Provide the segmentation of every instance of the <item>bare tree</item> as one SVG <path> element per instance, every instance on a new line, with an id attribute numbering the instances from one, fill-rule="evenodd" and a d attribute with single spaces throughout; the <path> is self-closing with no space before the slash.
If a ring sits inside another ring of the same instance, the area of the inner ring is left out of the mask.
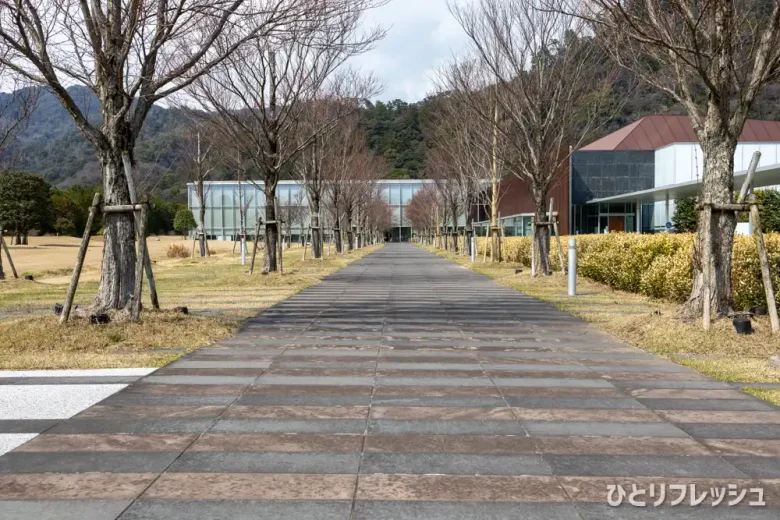
<path id="1" fill-rule="evenodd" d="M 545 222 L 549 191 L 560 177 L 557 173 L 568 164 L 570 149 L 578 146 L 595 126 L 605 119 L 603 107 L 611 97 L 612 75 L 605 73 L 603 52 L 588 37 L 587 24 L 578 18 L 553 10 L 540 10 L 539 0 L 481 0 L 467 7 L 451 3 L 451 10 L 469 37 L 475 59 L 473 64 L 453 69 L 452 82 L 463 90 L 473 89 L 487 96 L 496 104 L 489 110 L 489 103 L 471 103 L 471 108 L 484 120 L 497 122 L 494 127 L 500 134 L 501 146 L 494 147 L 509 171 L 527 184 L 534 201 L 536 222 Z M 548 226 L 535 226 L 534 235 L 538 272 L 551 274 L 549 259 L 550 231 Z M 469 96 L 468 101 L 480 96 Z"/>
<path id="2" fill-rule="evenodd" d="M 601 43 L 614 59 L 649 84 L 670 95 L 685 107 L 702 148 L 704 168 L 701 200 L 712 203 L 727 204 L 734 201 L 734 157 L 738 140 L 753 102 L 764 87 L 780 76 L 780 2 L 709 0 L 638 0 L 629 4 L 616 0 L 561 0 L 549 8 L 574 14 L 590 22 Z M 704 284 L 710 288 L 710 305 L 717 315 L 727 315 L 733 307 L 731 280 L 733 240 L 736 218 L 733 212 L 719 212 L 708 222 L 702 209 L 697 231 L 693 290 L 684 308 L 684 315 L 701 316 L 704 308 Z M 711 275 L 706 281 L 704 275 L 707 261 Z"/>
<path id="3" fill-rule="evenodd" d="M 322 172 L 327 200 L 326 206 L 330 214 L 333 229 L 336 253 L 340 255 L 343 251 L 342 237 L 346 231 L 351 237 L 351 223 L 345 224 L 345 205 L 348 198 L 351 202 L 353 195 L 349 186 L 354 177 L 354 172 L 359 170 L 369 162 L 369 152 L 364 133 L 360 125 L 358 115 L 352 114 L 342 119 L 328 136 L 327 144 L 332 150 L 325 154 L 322 166 Z"/>
<path id="4" fill-rule="evenodd" d="M 329 154 L 334 153 L 334 146 L 328 141 L 340 120 L 359 111 L 359 101 L 378 94 L 381 90 L 377 81 L 372 75 L 363 76 L 351 69 L 347 69 L 337 72 L 331 81 L 323 88 L 323 92 L 302 108 L 301 131 L 298 136 L 299 142 L 310 141 L 303 151 L 295 166 L 297 176 L 306 189 L 311 217 L 312 239 L 312 256 L 319 259 L 322 255 L 323 225 L 320 221 L 322 201 L 325 193 L 325 179 L 323 173 L 323 162 Z"/>
<path id="5" fill-rule="evenodd" d="M 303 241 L 307 231 L 306 222 L 309 215 L 309 210 L 306 204 L 306 197 L 305 192 L 301 189 L 291 196 L 289 202 L 280 205 L 280 211 L 284 220 L 284 228 L 287 240 L 288 246 L 292 246 L 292 230 L 297 227 L 300 231 L 299 240 Z"/>
<path id="6" fill-rule="evenodd" d="M 331 0 L 312 3 L 319 8 L 315 15 L 298 22 L 295 27 L 281 35 L 263 34 L 251 39 L 211 70 L 208 75 L 194 82 L 188 92 L 199 108 L 215 115 L 207 119 L 215 129 L 233 142 L 243 155 L 252 161 L 265 195 L 265 239 L 264 272 L 277 271 L 277 244 L 279 228 L 273 202 L 281 172 L 292 167 L 301 152 L 309 146 L 318 132 L 311 131 L 301 139 L 301 120 L 303 108 L 312 101 L 334 71 L 350 57 L 365 52 L 383 32 L 377 28 L 361 34 L 357 32 L 364 10 L 383 3 L 378 0 Z"/>
<path id="7" fill-rule="evenodd" d="M 501 182 L 508 174 L 506 160 L 510 147 L 503 141 L 508 132 L 506 117 L 500 117 L 499 103 L 495 96 L 495 82 L 477 58 L 465 56 L 438 70 L 436 85 L 437 93 L 433 119 L 427 131 L 428 137 L 457 170 L 450 173 L 458 176 L 464 184 L 467 177 L 472 179 L 475 199 L 481 198 L 490 211 L 490 226 L 491 234 L 490 247 L 492 260 L 501 257 L 499 250 L 499 226 L 498 209 L 502 193 Z"/>
<path id="8" fill-rule="evenodd" d="M 199 253 L 202 258 L 210 255 L 206 232 L 205 217 L 212 185 L 207 181 L 218 165 L 216 154 L 213 150 L 213 144 L 202 136 L 204 128 L 202 124 L 194 123 L 186 129 L 185 143 L 183 154 L 185 173 L 190 183 L 194 185 L 195 192 L 198 202 L 198 231 Z"/>
<path id="9" fill-rule="evenodd" d="M 463 97 L 479 95 L 475 93 L 453 90 L 447 84 L 452 77 L 450 67 L 440 70 L 437 94 L 432 100 L 431 116 L 424 128 L 426 139 L 434 145 L 430 156 L 439 164 L 431 165 L 440 183 L 446 177 L 456 188 L 461 200 L 457 203 L 464 216 L 466 245 L 464 253 L 469 249 L 469 240 L 473 232 L 474 207 L 481 196 L 488 195 L 491 200 L 487 204 L 496 210 L 491 213 L 491 224 L 498 225 L 498 206 L 502 193 L 499 188 L 504 169 L 500 161 L 499 155 L 492 150 L 500 144 L 493 137 L 501 137 L 494 128 L 495 121 L 485 121 L 477 117 L 472 117 L 468 103 L 479 103 L 479 100 L 466 101 Z M 497 246 L 497 241 L 491 241 L 491 245 Z M 495 250 L 493 257 L 498 257 Z M 459 67 L 457 63 L 452 67 Z"/>
<path id="10" fill-rule="evenodd" d="M 44 0 L 37 2 L 17 0 L 0 0 L 0 39 L 9 51 L 0 57 L 0 63 L 29 80 L 48 87 L 69 113 L 80 131 L 95 149 L 102 168 L 103 198 L 106 205 L 129 204 L 136 199 L 133 176 L 135 144 L 152 105 L 184 87 L 220 63 L 244 42 L 258 34 L 266 34 L 283 26 L 287 30 L 303 18 L 310 18 L 320 11 L 312 7 L 323 3 L 304 0 L 107 0 L 102 1 Z M 103 310 L 124 308 L 130 302 L 135 278 L 135 226 L 132 214 L 107 214 L 104 220 L 104 251 L 100 284 L 93 307 Z M 94 92 L 100 102 L 102 121 L 90 121 L 65 87 L 81 83 Z"/>
<path id="11" fill-rule="evenodd" d="M 441 201 L 435 185 L 427 184 L 415 193 L 409 204 L 405 209 L 405 216 L 410 222 L 413 228 L 425 244 L 432 245 L 439 225 L 438 213 Z"/>
<path id="12" fill-rule="evenodd" d="M 442 218 L 442 231 L 445 237 L 445 249 L 451 249 L 454 253 L 458 252 L 457 232 L 460 213 L 463 200 L 462 193 L 463 189 L 458 164 L 448 159 L 452 158 L 437 147 L 429 153 L 427 168 L 428 177 L 434 180 L 443 207 Z"/>
<path id="13" fill-rule="evenodd" d="M 11 92 L 0 104 L 0 158 L 4 164 L 13 164 L 14 159 L 10 157 L 4 157 L 4 153 L 14 141 L 19 133 L 23 132 L 28 126 L 30 117 L 38 106 L 41 90 L 40 88 L 28 86 L 28 82 L 15 80 L 14 76 L 7 66 L 5 66 L 0 57 L 0 78 L 11 82 L 7 85 Z M 7 51 L 0 50 L 0 55 L 6 55 Z"/>

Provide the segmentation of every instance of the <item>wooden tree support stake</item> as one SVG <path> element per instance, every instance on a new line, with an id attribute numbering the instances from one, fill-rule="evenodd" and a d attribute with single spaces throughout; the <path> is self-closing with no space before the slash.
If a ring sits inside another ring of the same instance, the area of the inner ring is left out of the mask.
<path id="1" fill-rule="evenodd" d="M 261 226 L 262 224 L 262 219 L 258 218 L 255 231 L 255 235 L 251 261 L 249 274 L 252 275 L 254 270 L 256 257 L 257 252 Z"/>
<path id="2" fill-rule="evenodd" d="M 72 276 L 60 318 L 60 323 L 66 323 L 69 318 L 75 294 L 78 284 L 84 261 L 87 252 L 90 239 L 90 233 L 95 215 L 97 213 L 100 200 L 100 194 L 96 192 L 93 199 L 79 251 L 76 264 Z"/>
<path id="3" fill-rule="evenodd" d="M 311 227 L 309 226 L 304 236 L 303 254 L 302 259 L 304 262 L 306 259 L 307 248 L 308 242 L 308 237 L 311 232 Z"/>
<path id="4" fill-rule="evenodd" d="M 4 239 L 3 234 L 1 229 L 0 232 L 0 245 L 5 253 L 7 258 L 13 275 L 15 279 L 18 279 L 19 277 L 11 256 L 10 251 Z M 0 272 L 3 270 L 0 266 Z M 0 259 L 2 255 L 0 251 Z"/>
<path id="5" fill-rule="evenodd" d="M 534 277 L 536 276 L 536 255 L 535 246 L 536 226 L 535 217 L 531 216 L 531 227 L 532 231 L 531 242 L 531 276 Z"/>
<path id="6" fill-rule="evenodd" d="M 704 219 L 708 236 L 706 241 L 707 245 L 707 249 L 704 253 L 703 258 L 703 270 L 704 284 L 702 289 L 703 295 L 703 327 L 706 332 L 711 329 L 711 271 L 710 266 L 712 254 L 712 205 L 705 202 L 704 209 Z"/>
<path id="7" fill-rule="evenodd" d="M 138 239 L 134 294 L 133 298 L 131 314 L 131 320 L 135 322 L 139 321 L 142 305 L 142 293 L 145 258 L 147 254 L 146 245 L 146 232 L 148 212 L 148 205 L 142 205 L 140 211 L 140 221 L 137 234 Z"/>
<path id="8" fill-rule="evenodd" d="M 274 213 L 279 222 L 274 221 L 274 225 L 276 225 L 277 235 L 278 257 L 278 269 L 281 276 L 283 273 L 283 246 L 284 238 L 282 234 L 282 224 L 284 224 L 284 220 L 279 216 L 278 208 L 278 204 L 276 199 L 274 199 Z"/>
<path id="9" fill-rule="evenodd" d="M 558 223 L 556 218 L 553 223 L 553 229 L 557 244 L 559 260 L 562 274 L 567 274 L 567 268 L 564 261 L 564 257 L 561 240 L 560 238 L 558 224 Z"/>
<path id="10" fill-rule="evenodd" d="M 485 237 L 485 248 L 483 252 L 483 263 L 486 263 L 487 254 L 488 246 L 488 239 L 490 231 L 490 226 L 486 226 Z"/>
<path id="11" fill-rule="evenodd" d="M 767 304 L 769 314 L 773 333 L 780 333 L 780 324 L 771 276 L 767 251 L 760 220 L 758 205 L 754 203 L 751 207 L 750 211 L 753 222 L 754 230 L 753 230 L 756 240 Z"/>

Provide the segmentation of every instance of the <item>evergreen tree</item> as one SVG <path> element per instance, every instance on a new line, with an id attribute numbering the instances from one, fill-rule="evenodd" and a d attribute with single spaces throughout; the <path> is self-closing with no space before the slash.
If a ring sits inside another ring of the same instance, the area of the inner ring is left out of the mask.
<path id="1" fill-rule="evenodd" d="M 22 171 L 8 171 L 0 175 L 0 225 L 6 231 L 14 233 L 24 244 L 30 230 L 36 229 L 41 230 L 50 223 L 51 215 L 51 186 L 41 176 Z"/>
<path id="2" fill-rule="evenodd" d="M 673 227 L 675 232 L 682 233 L 695 232 L 697 228 L 699 216 L 699 212 L 696 206 L 698 200 L 694 197 L 683 197 L 675 201 L 675 211 L 672 220 Z"/>
<path id="3" fill-rule="evenodd" d="M 762 230 L 764 232 L 780 232 L 780 191 L 772 189 L 756 190 L 756 200 L 761 206 L 759 211 Z"/>
<path id="4" fill-rule="evenodd" d="M 189 208 L 183 207 L 176 212 L 173 225 L 175 232 L 185 235 L 191 230 L 195 228 L 197 225 L 191 210 Z"/>

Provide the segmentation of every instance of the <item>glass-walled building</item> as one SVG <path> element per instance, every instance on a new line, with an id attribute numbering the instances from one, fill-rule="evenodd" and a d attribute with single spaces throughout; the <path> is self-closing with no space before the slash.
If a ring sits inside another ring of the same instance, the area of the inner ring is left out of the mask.
<path id="1" fill-rule="evenodd" d="M 246 207 L 247 234 L 253 234 L 258 217 L 263 217 L 266 201 L 262 189 L 263 183 L 241 183 L 239 196 L 239 183 L 235 181 L 214 181 L 206 183 L 206 200 L 205 231 L 210 240 L 232 240 L 240 234 L 240 207 Z M 392 241 L 409 241 L 412 236 L 412 228 L 405 215 L 405 210 L 414 195 L 424 184 L 434 182 L 429 180 L 402 179 L 404 180 L 387 179 L 378 181 L 379 187 L 392 212 L 391 228 L 388 237 Z M 294 241 L 298 238 L 305 227 L 309 225 L 308 201 L 302 185 L 296 181 L 280 181 L 277 187 L 277 198 L 280 211 L 283 215 L 291 215 L 293 222 L 291 234 Z M 197 219 L 199 205 L 194 183 L 188 185 L 188 204 Z"/>

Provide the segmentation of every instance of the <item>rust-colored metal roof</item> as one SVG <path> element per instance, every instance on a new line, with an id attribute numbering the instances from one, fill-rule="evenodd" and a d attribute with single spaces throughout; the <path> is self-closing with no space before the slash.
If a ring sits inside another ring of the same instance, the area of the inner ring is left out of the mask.
<path id="1" fill-rule="evenodd" d="M 583 151 L 595 150 L 606 151 L 623 150 L 646 151 L 652 151 L 674 143 L 685 143 L 698 142 L 689 117 L 674 115 L 652 115 L 645 117 L 582 148 Z M 739 140 L 743 142 L 780 142 L 780 121 L 767 121 L 750 119 L 746 122 Z"/>

